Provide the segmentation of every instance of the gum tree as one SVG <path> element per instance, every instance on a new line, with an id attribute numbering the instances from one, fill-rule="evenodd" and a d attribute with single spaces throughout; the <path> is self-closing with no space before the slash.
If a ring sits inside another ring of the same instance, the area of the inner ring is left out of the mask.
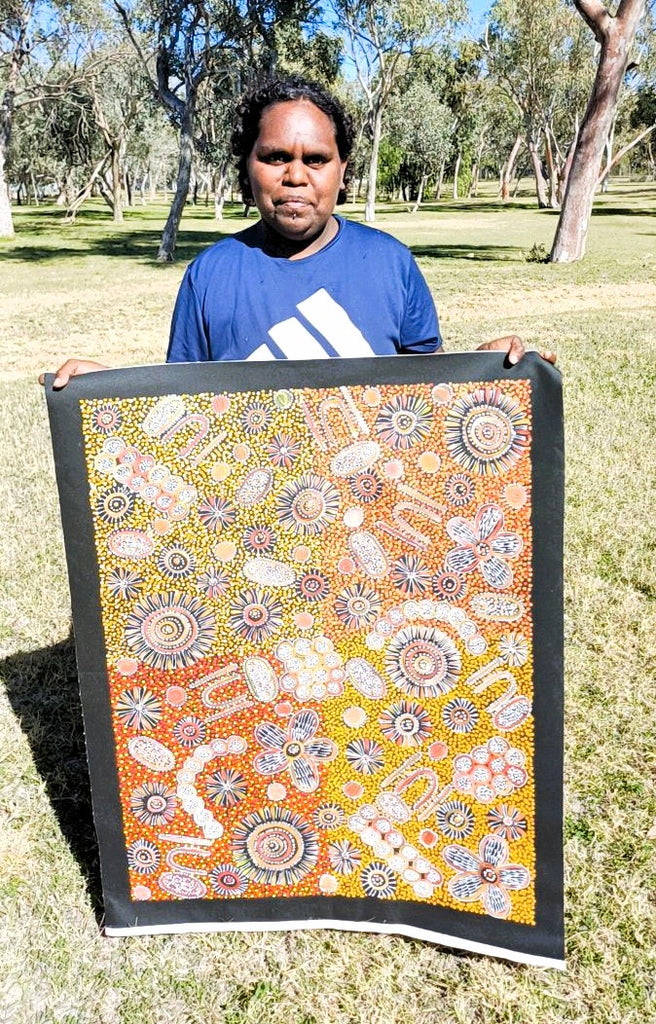
<path id="1" fill-rule="evenodd" d="M 395 85 L 407 70 L 412 59 L 432 48 L 449 27 L 460 21 L 465 16 L 466 4 L 460 0 L 332 0 L 331 6 L 335 15 L 338 29 L 344 34 L 346 51 L 366 101 L 370 150 L 365 220 L 372 223 L 375 219 L 375 205 L 379 152 L 382 135 L 384 113 Z"/>
<path id="2" fill-rule="evenodd" d="M 631 58 L 634 41 L 646 9 L 646 0 L 621 0 L 614 15 L 600 0 L 573 0 L 576 9 L 592 31 L 599 46 L 598 65 L 589 103 L 581 125 L 573 155 L 561 212 L 550 257 L 551 262 L 568 263 L 581 259 L 585 253 L 587 235 L 595 191 L 598 183 L 601 160 L 617 108 L 620 92 Z"/>

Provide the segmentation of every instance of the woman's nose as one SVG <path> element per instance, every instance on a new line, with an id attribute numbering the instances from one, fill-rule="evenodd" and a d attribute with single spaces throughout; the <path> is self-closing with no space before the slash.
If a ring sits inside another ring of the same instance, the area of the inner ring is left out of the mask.
<path id="1" fill-rule="evenodd" d="M 285 182 L 293 185 L 304 184 L 307 180 L 307 169 L 302 159 L 291 159 L 286 165 L 285 170 Z"/>

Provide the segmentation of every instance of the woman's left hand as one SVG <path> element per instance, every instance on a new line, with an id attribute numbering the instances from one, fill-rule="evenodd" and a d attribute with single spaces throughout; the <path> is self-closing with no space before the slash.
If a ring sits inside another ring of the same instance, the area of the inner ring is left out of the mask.
<path id="1" fill-rule="evenodd" d="M 501 351 L 506 352 L 508 361 L 511 365 L 516 363 L 525 355 L 526 350 L 522 341 L 517 335 L 509 335 L 486 342 L 478 346 L 477 351 Z M 550 350 L 544 350 L 539 353 L 544 360 L 555 365 L 557 358 L 556 353 Z"/>

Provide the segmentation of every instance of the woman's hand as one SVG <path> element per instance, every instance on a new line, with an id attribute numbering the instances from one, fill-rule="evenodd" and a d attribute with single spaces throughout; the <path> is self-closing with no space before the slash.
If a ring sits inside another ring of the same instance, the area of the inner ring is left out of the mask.
<path id="1" fill-rule="evenodd" d="M 53 387 L 58 389 L 66 386 L 72 377 L 92 372 L 108 369 L 108 367 L 104 365 L 94 361 L 75 358 L 71 358 L 66 361 L 56 372 L 53 383 Z M 39 375 L 39 383 L 43 385 L 45 382 L 45 374 Z"/>
<path id="2" fill-rule="evenodd" d="M 509 335 L 486 342 L 478 346 L 477 351 L 501 351 L 506 352 L 509 364 L 515 364 L 525 355 L 526 350 L 522 341 L 517 335 Z M 557 358 L 556 353 L 550 350 L 544 350 L 539 353 L 544 360 L 555 365 Z"/>

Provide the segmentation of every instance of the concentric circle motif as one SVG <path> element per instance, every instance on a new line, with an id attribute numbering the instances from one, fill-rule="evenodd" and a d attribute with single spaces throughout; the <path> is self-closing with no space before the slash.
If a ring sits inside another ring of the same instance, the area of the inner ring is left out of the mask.
<path id="1" fill-rule="evenodd" d="M 107 523 L 114 524 L 118 523 L 130 515 L 134 507 L 135 496 L 122 485 L 116 485 L 103 493 L 96 499 L 96 513 L 100 519 Z"/>
<path id="2" fill-rule="evenodd" d="M 248 879 L 243 872 L 231 864 L 219 864 L 210 871 L 210 883 L 217 894 L 223 898 L 243 895 L 248 885 Z"/>
<path id="3" fill-rule="evenodd" d="M 336 517 L 339 509 L 340 499 L 339 493 L 332 483 L 325 478 L 316 474 L 304 473 L 302 476 L 287 483 L 278 494 L 276 501 L 276 508 L 278 519 L 282 526 L 298 535 L 316 535 L 324 531 Z"/>
<path id="4" fill-rule="evenodd" d="M 161 857 L 157 847 L 153 842 L 145 839 L 137 839 L 131 843 L 127 849 L 127 854 L 128 866 L 133 870 L 141 874 L 148 875 L 153 874 L 157 869 L 160 863 Z"/>
<path id="5" fill-rule="evenodd" d="M 479 719 L 479 713 L 475 703 L 465 698 L 458 697 L 449 701 L 442 710 L 442 719 L 447 728 L 457 734 L 467 734 L 475 728 Z"/>
<path id="6" fill-rule="evenodd" d="M 138 659 L 154 668 L 168 671 L 190 666 L 210 652 L 215 635 L 215 618 L 199 598 L 172 593 L 148 595 L 128 616 L 125 632 L 126 642 Z"/>
<path id="7" fill-rule="evenodd" d="M 382 862 L 372 861 L 361 873 L 360 877 L 362 886 L 366 895 L 375 898 L 388 898 L 394 895 L 397 885 L 396 877 L 392 869 Z"/>
<path id="8" fill-rule="evenodd" d="M 122 421 L 122 416 L 118 407 L 110 404 L 106 404 L 95 409 L 92 418 L 92 427 L 99 433 L 107 436 L 120 428 Z"/>
<path id="9" fill-rule="evenodd" d="M 461 657 L 453 641 L 442 631 L 434 628 L 418 626 L 410 626 L 398 631 L 388 646 L 385 659 L 386 671 L 399 690 L 413 696 L 426 698 L 439 696 L 447 693 L 454 688 L 461 671 Z"/>
<path id="10" fill-rule="evenodd" d="M 344 811 L 336 802 L 325 802 L 317 807 L 313 812 L 313 820 L 316 827 L 322 830 L 328 830 L 336 828 L 343 824 L 344 818 Z"/>
<path id="11" fill-rule="evenodd" d="M 277 632 L 282 624 L 282 606 L 279 601 L 257 587 L 253 587 L 242 591 L 231 605 L 228 625 L 241 636 L 252 642 L 258 643 Z"/>
<path id="12" fill-rule="evenodd" d="M 461 801 L 453 800 L 441 805 L 436 812 L 436 819 L 439 830 L 450 839 L 461 839 L 466 838 L 473 832 L 475 824 L 475 816 L 470 806 Z"/>
<path id="13" fill-rule="evenodd" d="M 446 481 L 444 486 L 445 496 L 448 502 L 455 507 L 460 508 L 470 504 L 475 495 L 475 485 L 473 480 L 468 474 L 462 473 L 457 473 L 449 477 Z"/>
<path id="14" fill-rule="evenodd" d="M 382 407 L 375 422 L 375 429 L 380 440 L 399 450 L 406 450 L 429 436 L 432 425 L 432 407 L 424 398 L 412 395 L 398 395 Z"/>
<path id="15" fill-rule="evenodd" d="M 156 781 L 154 782 L 146 782 L 133 791 L 130 797 L 130 810 L 141 823 L 153 827 L 159 827 L 169 823 L 174 817 L 177 804 L 175 793 L 163 783 Z"/>
<path id="16" fill-rule="evenodd" d="M 383 487 L 383 482 L 373 471 L 369 470 L 354 475 L 349 478 L 349 486 L 354 497 L 358 500 L 366 504 L 374 501 L 378 499 L 382 493 Z"/>
<path id="17" fill-rule="evenodd" d="M 192 748 L 202 743 L 206 736 L 207 725 L 199 718 L 193 715 L 189 715 L 182 718 L 176 723 L 173 729 L 173 733 L 177 741 L 185 748 Z"/>
<path id="18" fill-rule="evenodd" d="M 296 593 L 302 599 L 309 602 L 321 601 L 330 595 L 330 584 L 328 578 L 322 573 L 315 569 L 308 569 L 298 580 L 296 586 Z"/>
<path id="19" fill-rule="evenodd" d="M 259 433 L 267 427 L 271 419 L 271 414 L 269 409 L 261 402 L 251 402 L 244 410 L 242 414 L 241 419 L 245 432 L 252 435 Z"/>
<path id="20" fill-rule="evenodd" d="M 165 548 L 161 551 L 157 560 L 157 566 L 163 574 L 172 579 L 183 579 L 193 574 L 196 568 L 196 556 L 189 550 L 178 543 Z"/>
<path id="21" fill-rule="evenodd" d="M 336 614 L 341 621 L 349 628 L 357 629 L 374 621 L 380 613 L 382 605 L 377 592 L 363 584 L 357 583 L 351 587 L 345 588 L 335 599 L 334 606 Z"/>
<path id="22" fill-rule="evenodd" d="M 432 577 L 432 587 L 433 591 L 440 599 L 452 602 L 459 601 L 463 596 L 467 588 L 467 584 L 464 576 L 456 572 L 443 568 Z"/>
<path id="23" fill-rule="evenodd" d="M 317 835 L 306 821 L 299 815 L 285 808 L 275 807 L 266 807 L 248 815 L 234 831 L 232 842 L 235 864 L 248 878 L 270 885 L 290 886 L 296 884 L 316 866 L 319 851 Z"/>
<path id="24" fill-rule="evenodd" d="M 487 386 L 478 389 L 455 401 L 445 417 L 445 436 L 449 453 L 454 460 L 470 472 L 475 472 L 482 476 L 499 474 L 507 471 L 516 464 L 528 447 L 530 439 L 529 422 L 525 410 L 512 398 L 503 394 L 497 386 Z"/>

